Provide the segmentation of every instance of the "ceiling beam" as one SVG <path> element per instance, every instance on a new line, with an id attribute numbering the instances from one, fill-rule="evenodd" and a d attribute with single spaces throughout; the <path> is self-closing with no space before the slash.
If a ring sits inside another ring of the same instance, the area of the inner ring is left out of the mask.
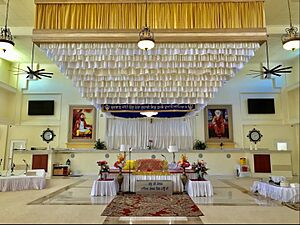
<path id="1" fill-rule="evenodd" d="M 255 42 L 264 43 L 267 37 L 266 33 L 266 29 L 262 28 L 256 29 L 206 29 L 184 30 L 152 30 L 155 36 L 155 42 L 159 43 L 172 43 L 195 42 Z M 74 43 L 83 42 L 108 42 L 133 43 L 138 41 L 139 37 L 139 30 L 39 30 L 33 29 L 33 43 L 49 43 L 70 42 Z"/>

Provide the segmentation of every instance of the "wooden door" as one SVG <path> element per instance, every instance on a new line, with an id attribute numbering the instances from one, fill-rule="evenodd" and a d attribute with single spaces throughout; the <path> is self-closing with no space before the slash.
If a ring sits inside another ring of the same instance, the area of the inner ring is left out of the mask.
<path id="1" fill-rule="evenodd" d="M 254 172 L 257 173 L 271 173 L 271 168 L 270 155 L 268 154 L 254 154 Z"/>
<path id="2" fill-rule="evenodd" d="M 39 155 L 33 155 L 32 162 L 32 169 L 44 169 L 47 173 L 48 165 L 48 154 L 43 154 Z"/>

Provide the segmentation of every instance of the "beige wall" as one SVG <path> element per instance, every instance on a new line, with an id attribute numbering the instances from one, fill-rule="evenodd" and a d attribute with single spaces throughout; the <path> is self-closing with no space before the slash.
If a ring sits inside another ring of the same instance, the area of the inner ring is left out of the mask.
<path id="1" fill-rule="evenodd" d="M 299 162 L 296 160 L 299 155 L 299 110 L 297 111 L 294 106 L 299 106 L 299 72 L 295 69 L 300 67 L 294 59 L 295 65 L 293 69 L 293 73 L 286 77 L 276 78 L 278 80 L 266 80 L 254 79 L 251 77 L 245 77 L 244 73 L 248 71 L 242 71 L 234 78 L 227 82 L 223 88 L 219 90 L 215 97 L 210 100 L 209 104 L 232 104 L 234 144 L 230 146 L 223 146 L 230 148 L 249 148 L 250 143 L 247 137 L 248 132 L 255 127 L 263 133 L 263 138 L 258 144 L 258 148 L 266 148 L 274 151 L 276 141 L 280 140 L 284 140 L 288 142 L 288 147 L 292 151 L 293 173 L 299 175 Z M 10 121 L 6 139 L 0 138 L 0 146 L 5 147 L 5 158 L 8 158 L 10 143 L 11 140 L 20 139 L 26 140 L 28 150 L 32 147 L 47 147 L 47 143 L 43 142 L 40 136 L 43 130 L 50 128 L 54 130 L 56 136 L 50 146 L 54 148 L 66 148 L 69 122 L 69 105 L 89 105 L 90 103 L 81 98 L 77 88 L 73 87 L 71 80 L 66 79 L 58 70 L 54 65 L 39 65 L 48 71 L 55 72 L 52 79 L 44 78 L 38 81 L 26 81 L 23 76 L 18 78 L 18 92 L 14 94 L 0 88 L 0 104 L 7 107 L 1 107 L 0 112 L 0 121 Z M 272 115 L 247 115 L 246 100 L 249 97 L 275 97 L 276 114 Z M 87 174 L 97 173 L 98 168 L 95 162 L 103 158 L 104 154 L 96 153 L 76 153 L 74 159 L 71 159 L 73 169 L 81 171 Z M 55 115 L 43 117 L 38 116 L 30 117 L 26 115 L 27 103 L 29 99 L 55 99 Z M 237 156 L 227 160 L 228 164 L 222 164 L 222 160 L 217 161 L 212 154 L 208 158 L 209 164 L 212 172 L 216 174 L 223 173 L 228 174 L 236 163 L 236 159 L 240 158 L 238 153 Z M 205 140 L 204 129 L 204 118 L 203 111 L 197 112 L 195 128 L 195 137 L 201 140 Z M 98 111 L 97 116 L 96 138 L 105 140 L 106 124 L 106 120 L 102 113 Z M 56 154 L 53 158 L 53 162 L 64 163 L 71 154 Z M 7 71 L 7 65 L 0 68 L 0 72 Z M 111 163 L 115 161 L 117 155 L 109 160 Z M 26 68 L 27 64 L 20 64 L 21 68 Z M 2 79 L 9 83 L 6 77 Z M 23 156 L 18 156 L 21 160 Z M 168 156 L 171 161 L 172 156 Z"/>

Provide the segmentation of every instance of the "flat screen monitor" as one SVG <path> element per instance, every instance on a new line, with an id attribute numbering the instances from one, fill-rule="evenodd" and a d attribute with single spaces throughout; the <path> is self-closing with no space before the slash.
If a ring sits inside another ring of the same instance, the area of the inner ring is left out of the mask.
<path id="1" fill-rule="evenodd" d="M 272 98 L 259 98 L 254 99 L 247 99 L 248 103 L 248 114 L 275 114 L 275 108 L 274 99 Z"/>
<path id="2" fill-rule="evenodd" d="M 54 115 L 54 100 L 29 100 L 28 103 L 28 115 Z"/>

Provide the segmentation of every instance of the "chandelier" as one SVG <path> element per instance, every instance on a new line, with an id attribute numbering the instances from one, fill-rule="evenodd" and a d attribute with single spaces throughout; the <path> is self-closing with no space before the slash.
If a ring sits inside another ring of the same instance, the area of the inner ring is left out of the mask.
<path id="1" fill-rule="evenodd" d="M 293 51 L 299 48 L 300 46 L 300 38 L 298 32 L 298 28 L 293 26 L 292 23 L 291 15 L 290 4 L 289 0 L 287 0 L 288 4 L 289 16 L 290 23 L 290 27 L 285 29 L 286 32 L 287 33 L 282 36 L 282 40 L 283 48 L 287 50 L 291 50 Z"/>
<path id="2" fill-rule="evenodd" d="M 146 51 L 151 49 L 155 46 L 154 35 L 150 30 L 150 29 L 147 25 L 147 0 L 146 1 L 145 18 L 146 25 L 143 27 L 139 34 L 139 36 L 138 47 L 143 50 L 147 50 Z"/>
<path id="3" fill-rule="evenodd" d="M 9 0 L 7 0 L 6 8 L 6 12 L 5 25 L 2 29 L 1 27 L 0 45 L 0 49 L 4 51 L 5 52 L 7 50 L 12 48 L 15 44 L 13 41 L 13 38 L 9 28 L 7 27 L 8 15 L 9 4 Z"/>

